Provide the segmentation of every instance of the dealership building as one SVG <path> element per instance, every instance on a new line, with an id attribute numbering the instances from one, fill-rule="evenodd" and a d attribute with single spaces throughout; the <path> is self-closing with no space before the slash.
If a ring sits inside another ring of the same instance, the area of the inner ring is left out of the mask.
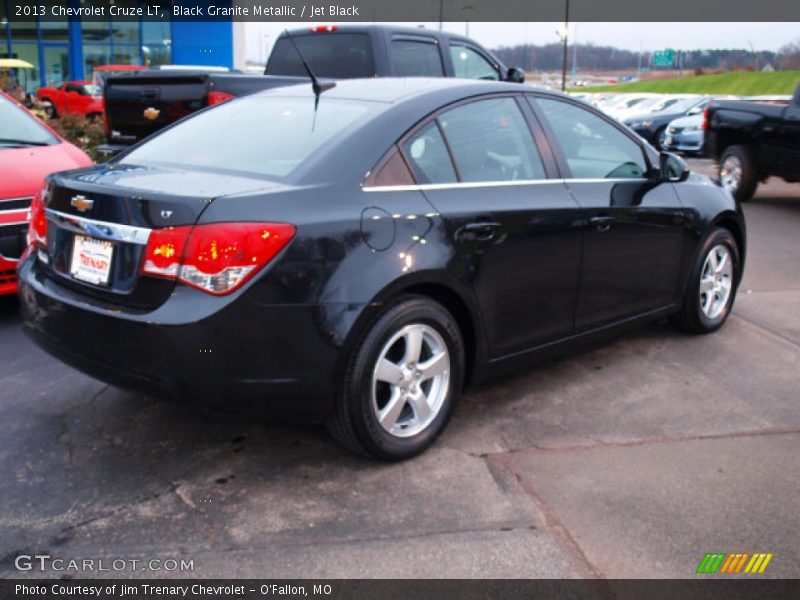
<path id="1" fill-rule="evenodd" d="M 183 20 L 113 19 L 107 6 L 103 20 L 95 18 L 83 20 L 79 17 L 54 17 L 49 12 L 47 19 L 16 16 L 16 0 L 0 0 L 0 58 L 19 58 L 32 64 L 35 68 L 29 85 L 34 87 L 58 85 L 63 82 L 91 79 L 94 67 L 106 64 L 158 65 L 163 64 L 215 66 L 244 68 L 244 24 L 227 21 L 202 22 Z M 140 0 L 112 0 L 116 7 L 145 7 L 149 4 L 160 4 L 163 11 L 172 3 Z M 84 5 L 83 0 L 64 0 L 60 5 L 76 8 Z M 182 4 L 184 0 L 176 0 L 173 4 Z"/>

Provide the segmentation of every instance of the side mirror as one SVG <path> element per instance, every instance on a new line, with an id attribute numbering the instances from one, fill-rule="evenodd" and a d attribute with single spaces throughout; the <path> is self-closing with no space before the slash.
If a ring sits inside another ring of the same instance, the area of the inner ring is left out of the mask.
<path id="1" fill-rule="evenodd" d="M 687 180 L 690 174 L 690 170 L 686 162 L 681 158 L 674 154 L 667 152 L 660 153 L 660 172 L 661 180 L 667 182 L 681 182 Z"/>
<path id="2" fill-rule="evenodd" d="M 522 83 L 525 81 L 525 72 L 521 69 L 516 67 L 512 67 L 508 69 L 505 79 L 507 82 Z"/>

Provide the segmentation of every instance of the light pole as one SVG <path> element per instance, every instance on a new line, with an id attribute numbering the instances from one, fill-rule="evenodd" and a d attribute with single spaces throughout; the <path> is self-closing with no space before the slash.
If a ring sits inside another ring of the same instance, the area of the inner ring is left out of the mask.
<path id="1" fill-rule="evenodd" d="M 569 11 L 569 0 L 565 0 L 565 19 L 563 28 L 561 32 L 563 43 L 562 70 L 562 85 L 561 87 L 562 91 L 566 91 L 566 79 L 568 56 Z"/>

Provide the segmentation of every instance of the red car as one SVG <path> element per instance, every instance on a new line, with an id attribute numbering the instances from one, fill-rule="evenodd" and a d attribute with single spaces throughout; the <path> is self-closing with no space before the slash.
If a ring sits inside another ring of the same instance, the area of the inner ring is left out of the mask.
<path id="1" fill-rule="evenodd" d="M 102 94 L 102 88 L 98 88 L 90 81 L 69 81 L 56 88 L 46 87 L 38 89 L 36 94 L 38 101 L 42 103 L 50 118 L 68 114 L 76 114 L 88 116 L 98 116 L 103 113 L 104 105 Z"/>
<path id="2" fill-rule="evenodd" d="M 17 288 L 16 269 L 18 261 L 25 247 L 31 200 L 42 186 L 45 176 L 53 172 L 92 165 L 92 161 L 83 151 L 64 140 L 10 96 L 0 92 L 0 185 L 0 295 L 15 293 Z"/>

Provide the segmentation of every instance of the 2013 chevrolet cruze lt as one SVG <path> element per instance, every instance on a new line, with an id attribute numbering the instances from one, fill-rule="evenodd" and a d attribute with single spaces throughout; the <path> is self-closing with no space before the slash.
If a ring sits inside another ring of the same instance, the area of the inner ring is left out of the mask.
<path id="1" fill-rule="evenodd" d="M 316 99 L 309 85 L 283 88 L 227 102 L 184 120 L 106 164 L 53 175 L 33 203 L 28 252 L 19 269 L 25 330 L 45 349 L 67 363 L 110 383 L 228 407 L 244 404 L 259 411 L 326 421 L 332 434 L 346 445 L 384 459 L 400 459 L 422 451 L 443 430 L 463 386 L 525 361 L 624 327 L 670 315 L 683 327 L 696 332 L 713 332 L 726 321 L 740 280 L 745 252 L 743 216 L 730 194 L 704 176 L 690 174 L 681 159 L 656 152 L 635 135 L 597 111 L 557 93 L 509 84 L 447 80 L 403 79 L 341 82 Z"/>

